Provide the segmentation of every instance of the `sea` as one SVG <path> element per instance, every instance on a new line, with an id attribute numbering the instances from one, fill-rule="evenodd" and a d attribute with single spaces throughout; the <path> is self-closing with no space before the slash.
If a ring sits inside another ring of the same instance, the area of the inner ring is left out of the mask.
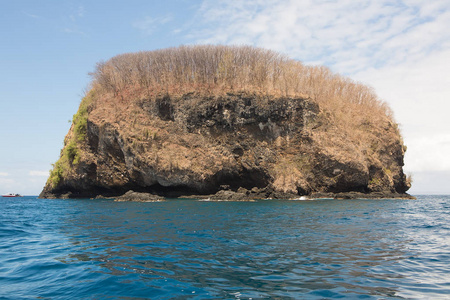
<path id="1" fill-rule="evenodd" d="M 0 198 L 0 299 L 450 299 L 450 196 L 417 196 L 417 200 L 322 200 L 302 201 L 262 200 L 251 202 L 217 202 L 188 199 L 170 199 L 159 202 L 118 202 L 108 199 L 40 199 L 36 197 Z"/>

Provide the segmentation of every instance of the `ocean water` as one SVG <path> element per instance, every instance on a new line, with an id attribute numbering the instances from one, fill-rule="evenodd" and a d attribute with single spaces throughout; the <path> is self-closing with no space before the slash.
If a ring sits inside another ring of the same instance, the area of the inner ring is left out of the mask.
<path id="1" fill-rule="evenodd" d="M 334 200 L 294 201 L 264 200 L 253 202 L 213 202 L 190 200 L 169 200 L 162 202 L 135 203 L 106 200 L 44 200 L 34 197 L 0 198 L 0 299 L 335 299 L 450 299 L 450 196 L 419 196 L 417 200 Z"/>

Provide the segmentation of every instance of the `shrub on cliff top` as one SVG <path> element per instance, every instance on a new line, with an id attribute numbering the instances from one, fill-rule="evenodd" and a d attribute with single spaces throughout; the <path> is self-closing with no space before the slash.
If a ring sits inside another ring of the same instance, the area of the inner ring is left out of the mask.
<path id="1" fill-rule="evenodd" d="M 122 54 L 114 57 L 107 61 L 98 63 L 93 73 L 94 85 L 98 90 L 111 93 L 123 99 L 129 98 L 129 92 L 146 90 L 149 96 L 161 94 L 181 94 L 191 92 L 196 92 L 212 94 L 221 94 L 232 91 L 242 91 L 277 96 L 289 96 L 308 97 L 319 103 L 321 107 L 331 112 L 336 120 L 351 119 L 356 118 L 358 124 L 363 124 L 365 120 L 371 120 L 375 114 L 391 117 L 389 109 L 377 96 L 371 88 L 338 74 L 333 74 L 328 68 L 321 66 L 306 66 L 300 62 L 274 51 L 248 46 L 230 46 L 196 45 L 133 53 Z"/>

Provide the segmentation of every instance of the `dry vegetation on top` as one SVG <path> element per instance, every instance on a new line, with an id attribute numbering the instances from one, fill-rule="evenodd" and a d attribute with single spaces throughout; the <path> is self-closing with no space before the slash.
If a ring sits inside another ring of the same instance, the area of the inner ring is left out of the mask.
<path id="1" fill-rule="evenodd" d="M 123 54 L 116 56 L 105 62 L 98 63 L 92 75 L 94 85 L 97 89 L 112 93 L 116 96 L 128 95 L 136 91 L 143 92 L 149 97 L 163 93 L 179 95 L 190 92 L 201 92 L 216 95 L 232 91 L 244 91 L 277 96 L 300 97 L 309 97 L 316 101 L 330 111 L 340 111 L 345 113 L 347 117 L 358 118 L 365 117 L 369 120 L 378 113 L 390 117 L 390 110 L 377 96 L 371 88 L 338 74 L 333 74 L 328 68 L 321 66 L 307 66 L 282 54 L 269 50 L 247 46 L 229 46 L 197 45 Z"/>

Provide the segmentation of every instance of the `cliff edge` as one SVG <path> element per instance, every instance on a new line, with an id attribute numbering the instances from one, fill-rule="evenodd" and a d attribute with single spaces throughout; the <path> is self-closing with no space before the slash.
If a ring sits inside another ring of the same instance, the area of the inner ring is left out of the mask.
<path id="1" fill-rule="evenodd" d="M 402 168 L 405 149 L 398 127 L 385 103 L 378 99 L 370 88 L 335 74 L 323 67 L 310 67 L 271 51 L 250 47 L 206 46 L 194 46 L 120 55 L 98 65 L 93 75 L 92 87 L 83 99 L 64 142 L 64 147 L 40 196 L 44 198 L 63 197 L 78 198 L 104 196 L 112 197 L 121 195 L 130 190 L 168 197 L 235 193 L 260 198 L 290 198 L 306 195 L 357 192 L 366 195 L 404 195 L 411 185 Z"/>

